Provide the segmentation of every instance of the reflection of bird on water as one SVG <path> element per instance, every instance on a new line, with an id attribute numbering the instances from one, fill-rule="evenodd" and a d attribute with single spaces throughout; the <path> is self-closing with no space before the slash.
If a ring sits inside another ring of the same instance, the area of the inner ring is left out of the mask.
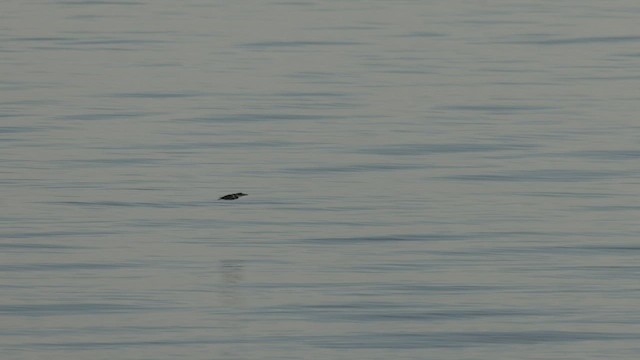
<path id="1" fill-rule="evenodd" d="M 219 284 L 217 294 L 220 298 L 221 304 L 220 311 L 217 315 L 217 324 L 220 329 L 224 329 L 224 334 L 231 338 L 240 339 L 248 337 L 245 331 L 245 322 L 239 314 L 244 314 L 245 303 L 243 295 L 240 285 L 244 277 L 244 261 L 240 260 L 226 259 L 219 262 L 219 273 L 221 277 Z M 245 351 L 241 345 L 233 342 L 225 346 L 218 347 L 218 356 L 214 358 L 235 359 L 243 359 L 246 357 L 241 356 Z"/>
<path id="2" fill-rule="evenodd" d="M 242 275 L 243 268 L 242 261 L 238 260 L 221 260 L 221 273 L 223 280 L 224 285 L 231 285 L 239 283 L 242 279 Z"/>
<path id="3" fill-rule="evenodd" d="M 244 266 L 242 260 L 222 260 L 220 263 L 220 268 L 219 272 L 221 277 L 221 281 L 218 294 L 221 296 L 222 304 L 227 307 L 232 308 L 240 308 L 244 302 L 243 294 L 239 286 L 244 277 Z"/>

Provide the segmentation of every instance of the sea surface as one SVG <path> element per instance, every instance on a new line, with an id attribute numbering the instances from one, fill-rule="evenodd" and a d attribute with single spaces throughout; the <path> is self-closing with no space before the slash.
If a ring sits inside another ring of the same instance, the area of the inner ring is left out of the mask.
<path id="1" fill-rule="evenodd" d="M 518 1 L 514 0 L 371 0 L 58 0 L 10 1 L 0 3 L 0 360 L 407 360 L 571 360 L 640 359 L 640 3 L 635 0 Z M 218 201 L 219 197 L 236 191 L 250 194 L 236 201 Z"/>

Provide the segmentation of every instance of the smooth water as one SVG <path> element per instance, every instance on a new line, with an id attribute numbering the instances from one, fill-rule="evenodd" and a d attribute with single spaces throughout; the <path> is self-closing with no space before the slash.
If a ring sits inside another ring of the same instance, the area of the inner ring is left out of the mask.
<path id="1" fill-rule="evenodd" d="M 71 0 L 65 1 L 7 1 L 0 5 L 0 192 L 0 358 L 9 360 L 330 359 L 469 359 L 637 359 L 640 352 L 640 256 L 640 185 L 639 2 L 626 0 L 511 1 L 344 1 Z M 241 191 L 250 195 L 235 201 L 217 201 L 218 196 Z"/>

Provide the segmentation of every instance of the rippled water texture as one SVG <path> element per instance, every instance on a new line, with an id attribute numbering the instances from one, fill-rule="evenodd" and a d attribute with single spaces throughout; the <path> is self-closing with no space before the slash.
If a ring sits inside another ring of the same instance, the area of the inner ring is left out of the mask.
<path id="1" fill-rule="evenodd" d="M 0 7 L 0 148 L 0 358 L 9 360 L 330 359 L 340 360 L 637 359 L 640 352 L 639 228 L 640 143 L 639 109 L 640 3 L 625 0 L 509 1 L 339 1 L 71 0 L 67 1 L 5 1 Z M 234 201 L 217 201 L 220 196 L 240 192 L 250 195 Z"/>

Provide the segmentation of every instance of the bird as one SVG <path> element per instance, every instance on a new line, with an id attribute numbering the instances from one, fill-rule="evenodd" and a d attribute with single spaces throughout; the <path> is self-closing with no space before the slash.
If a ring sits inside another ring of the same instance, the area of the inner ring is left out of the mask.
<path id="1" fill-rule="evenodd" d="M 239 198 L 243 196 L 247 196 L 249 194 L 239 193 L 233 193 L 235 194 L 230 194 L 220 197 L 219 200 L 234 200 Z"/>

